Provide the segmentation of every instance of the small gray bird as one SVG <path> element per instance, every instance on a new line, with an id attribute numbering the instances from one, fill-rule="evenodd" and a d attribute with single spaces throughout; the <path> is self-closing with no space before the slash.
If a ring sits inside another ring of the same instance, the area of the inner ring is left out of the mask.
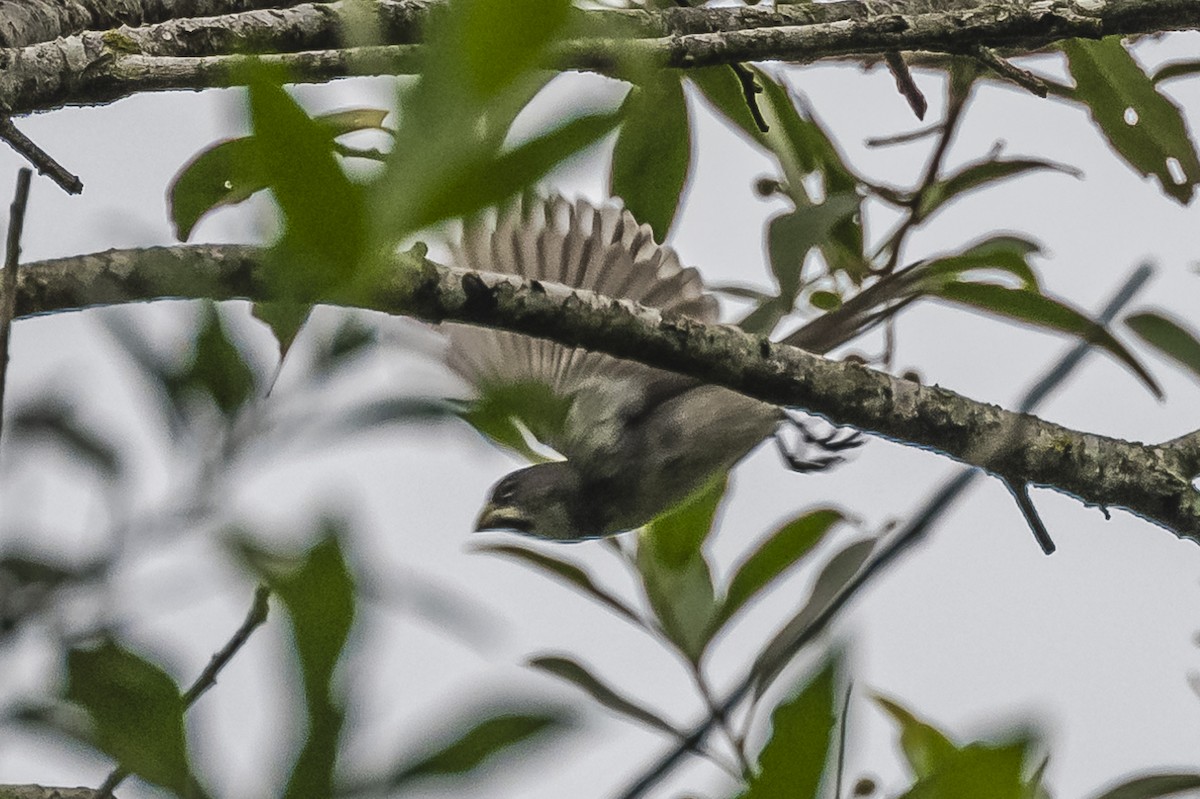
<path id="1" fill-rule="evenodd" d="M 543 412 L 524 422 L 537 438 L 566 459 L 535 464 L 509 474 L 495 486 L 478 519 L 476 530 L 512 530 L 542 539 L 572 541 L 605 536 L 640 527 L 688 497 L 731 468 L 788 418 L 782 409 L 694 379 L 605 355 L 512 333 L 457 324 L 451 325 L 448 364 L 486 397 L 522 389 Z M 639 225 L 627 211 L 555 198 L 528 199 L 499 211 L 495 220 L 470 222 L 455 252 L 456 266 L 479 271 L 509 274 L 576 287 L 713 323 L 718 322 L 718 307 L 695 269 L 682 267 L 674 251 L 655 242 L 649 226 Z M 807 441 L 833 451 L 858 444 L 857 437 L 817 439 L 801 429 Z M 834 456 L 807 461 L 788 457 L 799 471 L 821 468 L 836 460 Z"/>

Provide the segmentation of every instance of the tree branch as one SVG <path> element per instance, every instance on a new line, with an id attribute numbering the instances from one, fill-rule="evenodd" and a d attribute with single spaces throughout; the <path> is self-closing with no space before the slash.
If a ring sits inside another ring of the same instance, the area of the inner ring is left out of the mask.
<path id="1" fill-rule="evenodd" d="M 1032 4 L 1018 2 L 985 4 L 912 2 L 897 6 L 897 13 L 869 11 L 867 4 L 847 0 L 814 7 L 788 5 L 775 10 L 749 7 L 580 12 L 576 31 L 597 30 L 596 20 L 623 21 L 624 38 L 586 37 L 564 41 L 555 49 L 547 67 L 617 73 L 629 58 L 643 65 L 682 69 L 751 61 L 784 61 L 796 63 L 904 51 L 972 54 L 986 47 L 1028 52 L 1067 38 L 1200 29 L 1200 4 L 1187 0 L 1112 0 L 1101 4 L 1067 1 Z M 0 53 L 0 112 L 20 114 L 77 104 L 102 104 L 140 91 L 218 87 L 240 84 L 247 52 L 255 52 L 293 70 L 295 82 L 321 82 L 353 74 L 411 74 L 420 66 L 412 47 L 440 0 L 384 0 L 376 5 L 386 44 L 375 47 L 336 50 L 346 9 L 342 3 L 301 5 L 294 8 L 175 20 L 157 25 L 78 35 Z"/>
<path id="2" fill-rule="evenodd" d="M 1016 483 L 1052 487 L 1093 505 L 1121 507 L 1184 536 L 1200 541 L 1200 492 L 1193 486 L 1181 448 L 1140 444 L 1082 432 L 969 399 L 942 388 L 900 379 L 855 363 L 834 361 L 727 326 L 711 325 L 553 284 L 522 281 L 514 277 L 465 272 L 425 261 L 397 269 L 390 282 L 359 307 L 436 322 L 450 320 L 492 326 L 613 354 L 725 386 L 760 400 L 817 413 L 840 425 L 849 425 L 903 443 L 937 451 Z M 270 299 L 260 267 L 263 250 L 241 246 L 182 246 L 109 252 L 30 264 L 21 269 L 17 311 L 20 316 L 101 305 L 166 298 Z M 1011 443 L 994 452 L 997 439 Z"/>

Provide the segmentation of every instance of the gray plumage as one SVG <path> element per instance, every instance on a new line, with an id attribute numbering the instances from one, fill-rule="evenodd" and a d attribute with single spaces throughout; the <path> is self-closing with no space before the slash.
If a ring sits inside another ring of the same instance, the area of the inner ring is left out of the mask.
<path id="1" fill-rule="evenodd" d="M 478 387 L 530 382 L 542 383 L 570 404 L 564 426 L 543 442 L 563 455 L 566 463 L 539 464 L 513 473 L 497 484 L 479 522 L 479 529 L 511 529 L 544 538 L 576 541 L 637 528 L 706 485 L 716 475 L 725 472 L 772 432 L 783 416 L 781 410 L 728 390 L 633 362 L 512 333 L 462 325 L 447 325 L 450 335 L 449 366 Z M 695 269 L 682 267 L 674 251 L 655 242 L 649 226 L 639 225 L 627 211 L 552 198 L 515 203 L 490 219 L 468 224 L 454 254 L 457 267 L 555 282 L 716 323 L 718 307 Z"/>

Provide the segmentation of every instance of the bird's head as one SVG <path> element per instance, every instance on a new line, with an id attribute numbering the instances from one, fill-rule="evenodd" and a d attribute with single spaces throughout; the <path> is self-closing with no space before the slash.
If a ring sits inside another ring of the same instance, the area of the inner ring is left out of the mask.
<path id="1" fill-rule="evenodd" d="M 582 530 L 578 503 L 582 495 L 580 475 L 568 461 L 556 461 L 530 466 L 511 473 L 497 483 L 476 522 L 475 531 L 510 530 L 538 538 L 561 541 L 577 540 L 591 536 Z"/>

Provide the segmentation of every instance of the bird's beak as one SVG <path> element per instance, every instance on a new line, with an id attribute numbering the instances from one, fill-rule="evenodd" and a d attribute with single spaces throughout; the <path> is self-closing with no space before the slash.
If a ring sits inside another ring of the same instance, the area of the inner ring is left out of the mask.
<path id="1" fill-rule="evenodd" d="M 484 506 L 476 521 L 474 531 L 478 532 L 498 530 L 514 530 L 519 532 L 528 528 L 528 520 L 516 509 L 488 502 Z"/>

